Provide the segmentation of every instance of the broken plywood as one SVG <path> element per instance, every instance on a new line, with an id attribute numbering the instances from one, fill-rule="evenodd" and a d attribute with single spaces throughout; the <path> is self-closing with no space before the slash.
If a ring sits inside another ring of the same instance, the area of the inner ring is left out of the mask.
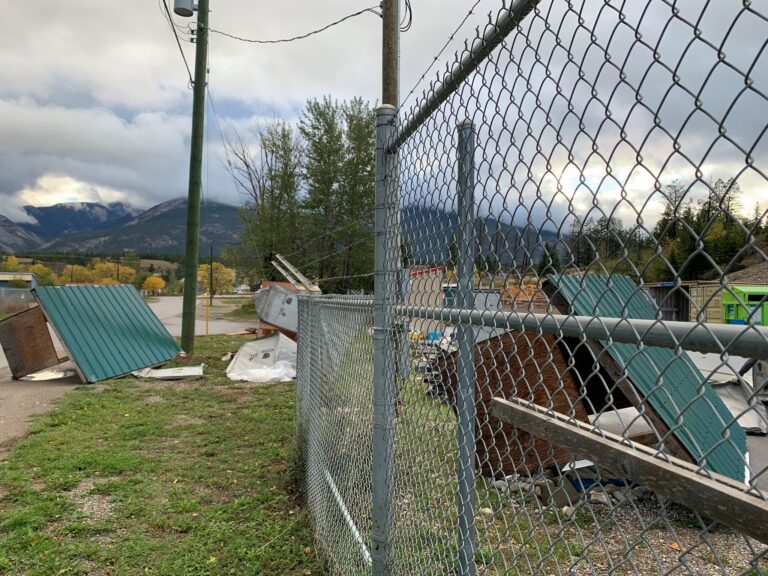
<path id="1" fill-rule="evenodd" d="M 13 379 L 19 379 L 25 376 L 57 365 L 62 362 L 58 357 L 43 314 L 39 307 L 34 307 L 0 321 L 0 343 L 7 359 Z"/>

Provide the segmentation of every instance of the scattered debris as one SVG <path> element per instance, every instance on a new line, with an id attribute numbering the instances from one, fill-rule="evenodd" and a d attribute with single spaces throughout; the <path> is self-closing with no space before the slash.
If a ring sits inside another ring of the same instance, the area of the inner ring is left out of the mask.
<path id="1" fill-rule="evenodd" d="M 296 292 L 277 284 L 273 284 L 267 288 L 261 288 L 253 297 L 254 306 L 259 315 L 262 325 L 269 324 L 284 332 L 294 339 L 298 329 L 298 296 Z"/>
<path id="2" fill-rule="evenodd" d="M 723 402 L 734 417 L 738 419 L 739 426 L 748 434 L 766 435 L 768 432 L 768 419 L 765 406 L 760 402 L 754 401 L 750 402 L 750 396 L 755 397 L 752 395 L 745 395 L 745 389 L 736 383 L 726 383 L 713 386 L 714 391 Z"/>
<path id="3" fill-rule="evenodd" d="M 580 398 L 579 390 L 562 352 L 552 335 L 543 334 L 533 338 L 526 332 L 484 327 L 474 327 L 474 365 L 477 376 L 475 386 L 476 420 L 476 461 L 481 473 L 489 478 L 529 471 L 533 472 L 569 462 L 573 457 L 568 451 L 498 419 L 491 414 L 490 408 L 493 397 L 519 398 L 586 422 L 587 412 Z M 433 363 L 432 372 L 425 374 L 424 381 L 438 397 L 443 389 L 455 413 L 458 381 L 458 353 L 454 335 L 447 330 L 435 347 L 438 351 Z"/>
<path id="4" fill-rule="evenodd" d="M 257 339 L 242 345 L 226 370 L 227 375 L 230 380 L 246 381 L 260 383 L 292 380 L 296 374 L 296 360 L 297 346 L 295 342 L 281 333 Z"/>
<path id="5" fill-rule="evenodd" d="M 47 369 L 19 378 L 23 381 L 46 381 L 63 379 L 77 376 L 75 369 Z"/>
<path id="6" fill-rule="evenodd" d="M 147 368 L 132 372 L 132 375 L 139 378 L 147 378 L 159 380 L 180 380 L 197 379 L 203 377 L 204 373 L 205 363 L 198 366 L 159 369 Z"/>
<path id="7" fill-rule="evenodd" d="M 709 384 L 706 378 L 685 351 L 615 342 L 587 340 L 587 347 L 580 347 L 588 356 L 584 358 L 573 358 L 575 369 L 581 373 L 588 389 L 592 366 L 599 365 L 602 384 L 595 387 L 598 397 L 606 390 L 618 390 L 641 412 L 647 416 L 659 438 L 665 438 L 664 447 L 670 454 L 689 461 L 703 464 L 705 468 L 741 482 L 745 480 L 745 462 L 747 458 L 746 434 L 740 428 L 729 427 L 732 415 Z M 554 309 L 560 314 L 609 318 L 631 318 L 655 320 L 659 313 L 658 305 L 630 277 L 621 275 L 586 274 L 576 276 L 564 275 L 550 276 L 544 288 Z M 681 406 L 685 406 L 685 421 L 680 424 Z M 575 349 L 567 337 L 564 348 Z M 664 384 L 664 395 L 657 393 L 660 383 Z M 722 442 L 723 437 L 729 437 L 729 442 Z"/>
<path id="8" fill-rule="evenodd" d="M 42 310 L 38 307 L 33 307 L 8 317 L 0 321 L 0 342 L 11 371 L 12 378 L 19 379 L 30 374 L 58 365 L 66 359 L 60 359 L 55 351 L 53 341 L 47 327 Z"/>
<path id="9" fill-rule="evenodd" d="M 150 309 L 132 285 L 70 285 L 37 287 L 34 293 L 43 314 L 75 365 L 75 369 L 83 382 L 91 383 L 125 375 L 139 369 L 160 364 L 179 355 L 180 349 L 171 335 Z"/>

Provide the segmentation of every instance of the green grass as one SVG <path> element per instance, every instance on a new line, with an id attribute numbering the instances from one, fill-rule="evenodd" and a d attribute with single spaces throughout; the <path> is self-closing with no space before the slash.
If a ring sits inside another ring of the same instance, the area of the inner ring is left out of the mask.
<path id="1" fill-rule="evenodd" d="M 226 318 L 238 320 L 258 320 L 259 316 L 255 309 L 253 302 L 249 299 L 238 299 L 238 302 L 232 302 L 239 305 L 233 310 L 225 314 L 224 317 Z"/>
<path id="2" fill-rule="evenodd" d="M 161 383 L 128 379 L 105 382 L 103 387 L 82 386 L 64 398 L 55 410 L 37 420 L 28 436 L 0 466 L 0 573 L 9 575 L 102 574 L 117 575 L 322 574 L 325 568 L 315 551 L 308 517 L 299 506 L 294 467 L 295 458 L 294 388 L 292 383 L 256 387 L 233 385 L 224 377 L 221 356 L 247 339 L 225 336 L 198 339 L 195 354 L 175 364 L 207 364 L 206 379 L 194 382 Z"/>

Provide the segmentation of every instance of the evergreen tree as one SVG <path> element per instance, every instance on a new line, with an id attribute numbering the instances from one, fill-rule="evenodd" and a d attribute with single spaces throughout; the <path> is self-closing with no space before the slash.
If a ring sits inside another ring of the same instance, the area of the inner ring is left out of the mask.
<path id="1" fill-rule="evenodd" d="M 559 274 L 562 270 L 562 265 L 558 254 L 554 246 L 548 242 L 545 242 L 541 255 L 536 265 L 536 273 L 539 278 L 543 278 L 550 274 Z"/>

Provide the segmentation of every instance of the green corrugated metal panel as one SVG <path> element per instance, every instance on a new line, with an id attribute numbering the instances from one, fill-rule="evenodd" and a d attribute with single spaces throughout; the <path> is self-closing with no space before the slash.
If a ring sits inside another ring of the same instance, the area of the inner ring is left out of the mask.
<path id="1" fill-rule="evenodd" d="M 670 349 L 646 346 L 641 349 L 638 345 L 603 342 L 611 357 L 625 370 L 631 382 L 650 403 L 665 423 L 675 431 L 676 436 L 699 463 L 707 453 L 706 468 L 740 481 L 745 480 L 746 435 L 685 351 L 678 354 Z M 627 276 L 586 275 L 582 276 L 562 276 L 550 279 L 577 315 L 620 318 L 656 319 L 657 308 L 652 299 Z M 679 421 L 683 425 L 676 429 Z"/>
<path id="2" fill-rule="evenodd" d="M 106 285 L 102 286 L 74 286 L 38 287 L 35 291 L 37 299 L 71 357 L 87 382 L 95 382 L 126 374 L 138 369 L 158 364 L 174 357 L 180 352 L 180 348 L 159 320 L 149 308 L 134 287 L 126 285 Z"/>

